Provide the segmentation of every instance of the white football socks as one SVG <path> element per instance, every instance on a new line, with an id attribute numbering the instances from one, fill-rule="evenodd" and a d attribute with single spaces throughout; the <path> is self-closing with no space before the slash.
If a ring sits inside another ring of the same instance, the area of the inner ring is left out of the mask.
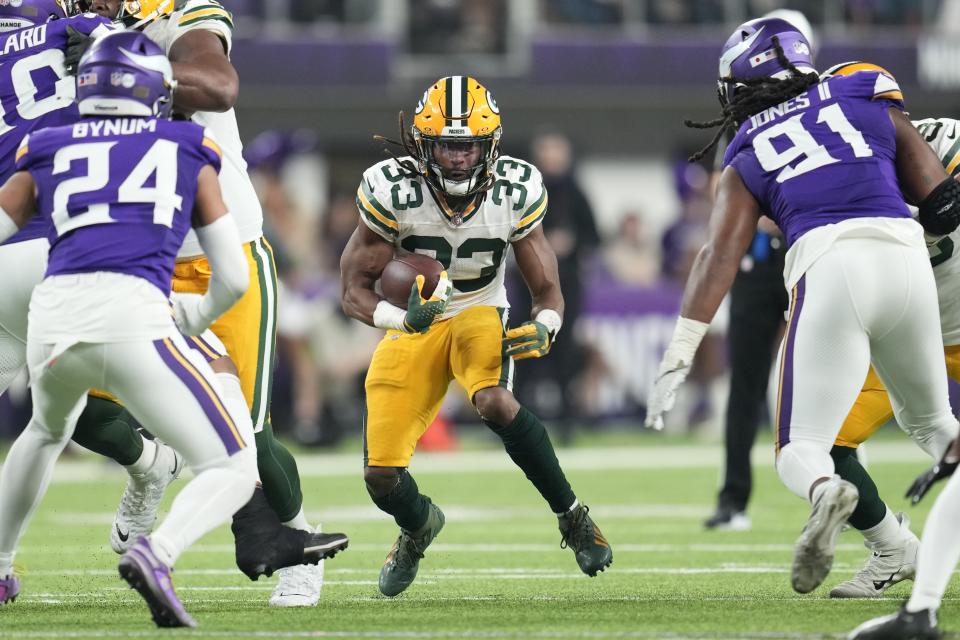
<path id="1" fill-rule="evenodd" d="M 143 442 L 143 450 L 137 461 L 130 465 L 124 466 L 130 475 L 141 475 L 148 471 L 154 463 L 156 458 L 158 448 L 156 442 L 140 436 Z"/>
<path id="2" fill-rule="evenodd" d="M 294 518 L 283 523 L 284 526 L 313 533 L 313 529 L 306 518 L 304 510 L 301 506 L 300 510 Z"/>
<path id="3" fill-rule="evenodd" d="M 932 507 L 924 528 L 917 560 L 917 571 L 912 594 L 906 606 L 907 611 L 915 612 L 927 609 L 938 609 L 947 586 L 960 557 L 960 538 L 956 531 L 956 525 L 960 520 L 960 474 L 953 474 Z"/>
<path id="4" fill-rule="evenodd" d="M 901 531 L 901 524 L 892 511 L 887 507 L 886 512 L 880 523 L 868 529 L 861 531 L 861 533 L 868 544 L 871 550 L 878 551 L 900 548 L 903 544 L 903 535 Z"/>

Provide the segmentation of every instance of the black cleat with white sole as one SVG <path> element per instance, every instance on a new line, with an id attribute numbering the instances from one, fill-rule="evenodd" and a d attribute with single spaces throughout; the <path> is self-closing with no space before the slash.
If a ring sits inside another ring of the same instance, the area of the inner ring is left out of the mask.
<path id="1" fill-rule="evenodd" d="M 940 640 L 944 636 L 938 628 L 936 615 L 935 611 L 928 609 L 917 612 L 908 612 L 904 606 L 898 613 L 874 619 L 864 623 L 852 631 L 848 636 L 848 640 Z"/>

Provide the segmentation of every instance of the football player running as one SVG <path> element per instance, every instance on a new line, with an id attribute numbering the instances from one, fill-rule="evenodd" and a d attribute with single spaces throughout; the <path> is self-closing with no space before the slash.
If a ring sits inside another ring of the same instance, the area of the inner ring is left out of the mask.
<path id="1" fill-rule="evenodd" d="M 0 5 L 0 29 L 18 29 L 3 37 L 0 47 L 0 104 L 3 110 L 4 127 L 0 133 L 0 180 L 5 181 L 14 171 L 14 156 L 20 141 L 33 130 L 76 122 L 80 117 L 75 101 L 76 81 L 67 71 L 75 69 L 82 50 L 73 44 L 78 38 L 92 39 L 118 29 L 108 19 L 92 14 L 77 15 L 78 7 L 74 0 L 23 0 Z M 142 525 L 131 533 L 144 535 L 152 527 L 164 489 L 179 475 L 185 461 L 172 448 L 160 442 L 143 438 L 134 419 L 108 395 L 94 389 L 78 421 L 77 442 L 113 459 L 126 468 L 132 478 L 124 497 L 134 520 Z M 5 391 L 13 379 L 26 365 L 27 309 L 32 290 L 42 280 L 47 262 L 47 220 L 37 215 L 20 231 L 0 246 L 0 269 L 5 275 L 0 284 L 5 303 L 0 309 L 0 392 Z M 217 369 L 225 365 L 221 363 L 211 363 Z M 123 531 L 124 538 L 132 532 Z"/>
<path id="2" fill-rule="evenodd" d="M 237 223 L 250 274 L 250 284 L 244 297 L 211 327 L 236 365 L 240 380 L 224 391 L 229 397 L 246 403 L 254 424 L 259 472 L 263 489 L 255 492 L 253 500 L 236 515 L 234 522 L 238 566 L 252 578 L 262 569 L 261 548 L 272 537 L 287 539 L 273 529 L 278 520 L 291 529 L 314 532 L 305 515 L 298 471 L 294 458 L 273 435 L 269 409 L 273 373 L 276 326 L 276 272 L 272 250 L 262 233 L 263 216 L 258 197 L 246 172 L 234 109 L 240 82 L 229 58 L 232 41 L 231 14 L 213 0 L 132 0 L 84 0 L 84 7 L 105 17 L 118 20 L 130 28 L 139 29 L 160 44 L 170 58 L 178 87 L 173 110 L 212 130 L 225 154 L 220 179 L 223 195 Z M 186 304 L 207 290 L 210 266 L 194 234 L 190 233 L 179 252 L 173 278 L 173 291 L 175 304 Z M 319 601 L 324 565 L 302 564 L 283 569 L 269 603 L 274 606 L 313 606 Z M 128 544 L 118 538 L 118 531 L 135 530 L 135 524 L 125 507 L 136 502 L 122 499 L 110 537 L 113 548 L 121 552 Z M 318 532 L 305 540 L 304 545 L 330 543 Z"/>
<path id="3" fill-rule="evenodd" d="M 791 580 L 794 590 L 804 594 L 816 588 L 831 570 L 837 534 L 858 504 L 858 488 L 834 475 L 835 466 L 829 452 L 872 364 L 890 392 L 895 416 L 906 431 L 955 432 L 959 429 L 948 402 L 942 340 L 937 319 L 937 294 L 922 231 L 942 235 L 955 229 L 960 221 L 959 188 L 903 113 L 902 95 L 894 79 L 873 69 L 821 81 L 811 65 L 808 42 L 792 25 L 778 19 L 759 19 L 740 25 L 721 50 L 719 80 L 723 117 L 698 125 L 738 130 L 727 151 L 708 241 L 698 256 L 684 294 L 681 314 L 649 399 L 647 426 L 661 427 L 663 412 L 670 409 L 706 327 L 730 284 L 762 210 L 784 231 L 789 247 L 784 278 L 792 296 L 787 332 L 782 345 L 776 426 L 777 471 L 788 489 L 811 502 L 811 513 L 796 545 Z M 919 224 L 912 219 L 900 191 L 919 206 Z"/>
<path id="4" fill-rule="evenodd" d="M 394 518 L 401 531 L 382 568 L 378 584 L 383 595 L 396 596 L 412 584 L 425 551 L 444 525 L 444 514 L 420 489 L 407 469 L 417 443 L 438 412 L 450 382 L 455 379 L 463 386 L 484 423 L 502 439 L 505 449 L 557 515 L 564 545 L 571 548 L 582 571 L 592 577 L 612 563 L 612 550 L 565 478 L 543 424 L 512 395 L 513 359 L 546 356 L 561 327 L 563 304 L 555 257 L 540 226 L 548 205 L 539 171 L 525 161 L 500 155 L 501 117 L 493 97 L 475 78 L 453 75 L 440 79 L 424 92 L 409 130 L 400 115 L 400 143 L 409 155 L 380 162 L 365 171 L 356 195 L 361 219 L 341 258 L 343 308 L 348 315 L 387 332 L 372 358 L 366 380 L 366 420 L 364 432 L 364 480 L 374 504 Z M 374 284 L 398 248 L 434 256 L 447 271 L 430 300 L 421 298 L 422 280 L 413 286 L 407 310 L 394 306 L 377 294 Z M 533 299 L 532 320 L 508 331 L 504 263 L 510 246 Z"/>
<path id="5" fill-rule="evenodd" d="M 198 334 L 239 299 L 247 288 L 248 274 L 235 223 L 221 197 L 217 174 L 222 156 L 209 131 L 193 123 L 169 121 L 174 80 L 170 63 L 160 48 L 142 33 L 120 31 L 101 37 L 79 62 L 77 99 L 84 121 L 37 131 L 25 138 L 16 153 L 17 171 L 0 190 L 0 239 L 7 239 L 36 212 L 48 220 L 50 250 L 47 274 L 31 296 L 27 347 L 34 412 L 29 424 L 13 445 L 0 474 L 0 577 L 0 603 L 14 599 L 20 585 L 11 574 L 15 548 L 46 488 L 56 459 L 67 443 L 92 386 L 114 394 L 155 433 L 180 451 L 196 474 L 175 499 L 169 515 L 151 536 L 137 538 L 119 561 L 120 575 L 143 596 L 158 627 L 197 626 L 174 593 L 170 572 L 176 560 L 189 545 L 226 520 L 251 497 L 256 481 L 256 456 L 225 409 L 212 368 L 182 337 L 178 325 Z M 192 226 L 213 266 L 210 287 L 190 316 L 171 317 L 168 297 L 177 249 Z"/>
<path id="6" fill-rule="evenodd" d="M 918 552 L 914 549 L 915 584 L 910 598 L 897 613 L 865 622 L 850 635 L 857 640 L 898 640 L 906 638 L 925 640 L 941 637 L 936 615 L 951 575 L 960 557 L 960 550 L 955 539 L 956 522 L 960 519 L 960 497 L 956 480 L 951 480 L 935 503 L 928 518 Z M 957 289 L 960 284 L 960 262 L 956 259 L 955 250 L 960 240 L 960 230 L 943 236 L 927 236 L 931 259 L 939 292 L 941 327 L 945 345 L 945 357 L 948 374 L 955 380 L 960 380 L 960 315 L 957 311 Z M 913 123 L 939 156 L 946 171 L 956 180 L 960 172 L 960 122 L 950 118 L 927 118 Z M 937 464 L 917 478 L 906 495 L 916 505 L 936 482 L 952 475 L 960 461 L 960 452 L 955 445 L 930 452 L 936 458 L 946 448 Z M 889 402 L 883 384 L 872 384 L 869 377 L 848 421 L 855 416 L 859 417 L 858 423 L 867 429 L 889 413 Z"/>

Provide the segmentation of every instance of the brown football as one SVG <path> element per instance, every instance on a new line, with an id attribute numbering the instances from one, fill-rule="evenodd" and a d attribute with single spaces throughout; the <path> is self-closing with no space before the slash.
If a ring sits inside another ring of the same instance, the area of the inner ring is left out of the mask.
<path id="1" fill-rule="evenodd" d="M 428 298 L 432 295 L 439 280 L 440 274 L 444 269 L 441 263 L 426 255 L 399 250 L 383 270 L 380 279 L 380 286 L 382 294 L 391 304 L 406 309 L 411 289 L 418 275 L 423 275 L 425 279 L 422 294 L 424 298 Z"/>

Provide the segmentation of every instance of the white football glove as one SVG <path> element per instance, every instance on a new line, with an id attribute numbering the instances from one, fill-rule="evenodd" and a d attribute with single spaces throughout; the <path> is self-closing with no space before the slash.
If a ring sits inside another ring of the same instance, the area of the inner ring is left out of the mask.
<path id="1" fill-rule="evenodd" d="M 673 408 L 676 401 L 677 391 L 689 374 L 696 351 L 709 326 L 705 323 L 680 316 L 673 335 L 660 364 L 657 377 L 648 395 L 645 426 L 659 431 L 664 428 L 663 414 Z"/>
<path id="2" fill-rule="evenodd" d="M 659 368 L 657 377 L 648 395 L 647 402 L 647 414 L 644 423 L 645 427 L 659 431 L 664 428 L 663 414 L 672 409 L 676 401 L 677 391 L 685 380 L 691 369 L 691 363 L 685 363 L 681 361 L 668 362 L 665 356 Z"/>
<path id="3" fill-rule="evenodd" d="M 204 296 L 197 294 L 178 293 L 172 292 L 170 298 L 173 308 L 174 319 L 180 331 L 185 335 L 196 336 L 200 335 L 209 327 L 210 321 L 201 311 L 200 306 Z"/>

